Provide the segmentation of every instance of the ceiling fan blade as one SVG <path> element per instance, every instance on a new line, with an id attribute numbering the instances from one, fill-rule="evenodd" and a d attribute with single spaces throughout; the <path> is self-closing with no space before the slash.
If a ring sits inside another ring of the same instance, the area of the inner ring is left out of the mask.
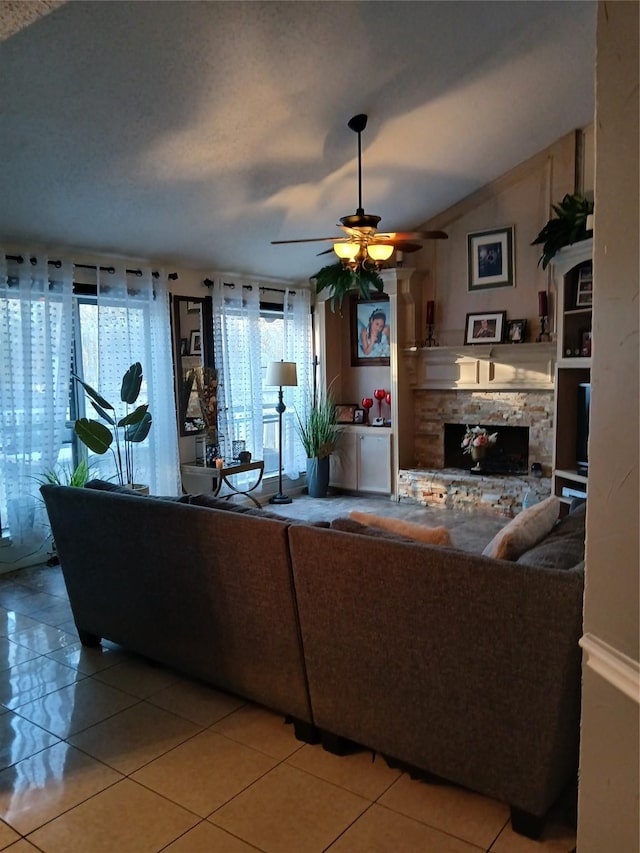
<path id="1" fill-rule="evenodd" d="M 399 241 L 393 240 L 388 242 L 389 245 L 393 245 L 396 250 L 401 251 L 405 253 L 409 253 L 418 251 L 423 248 L 422 244 L 409 242 L 405 241 Z"/>
<path id="2" fill-rule="evenodd" d="M 318 257 L 324 255 L 334 252 L 333 247 L 329 249 L 327 249 L 317 254 Z"/>
<path id="3" fill-rule="evenodd" d="M 288 244 L 300 243 L 315 242 L 334 242 L 339 241 L 343 239 L 342 235 L 324 238 L 311 238 L 288 240 L 281 240 L 271 241 L 271 245 Z"/>
<path id="4" fill-rule="evenodd" d="M 448 239 L 448 235 L 443 231 L 437 230 L 433 231 L 395 232 L 385 232 L 376 235 L 376 238 L 405 240 L 428 239 Z"/>

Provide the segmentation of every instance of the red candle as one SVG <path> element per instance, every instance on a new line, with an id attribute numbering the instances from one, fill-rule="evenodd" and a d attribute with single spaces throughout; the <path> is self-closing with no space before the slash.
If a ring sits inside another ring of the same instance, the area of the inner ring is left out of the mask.
<path id="1" fill-rule="evenodd" d="M 548 316 L 548 306 L 547 291 L 538 291 L 539 309 L 538 313 L 540 317 L 544 316 L 544 317 Z"/>
<path id="2" fill-rule="evenodd" d="M 434 321 L 435 305 L 435 301 L 431 300 L 427 302 L 427 308 L 426 321 L 427 325 L 433 325 Z"/>

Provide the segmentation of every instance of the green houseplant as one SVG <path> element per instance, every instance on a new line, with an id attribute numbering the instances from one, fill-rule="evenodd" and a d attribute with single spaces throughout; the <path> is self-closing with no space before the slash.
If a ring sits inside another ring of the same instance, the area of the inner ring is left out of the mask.
<path id="1" fill-rule="evenodd" d="M 550 219 L 538 235 L 531 245 L 543 244 L 543 252 L 539 261 L 544 270 L 556 253 L 564 247 L 587 238 L 587 218 L 593 211 L 594 206 L 592 202 L 576 194 L 572 195 L 567 194 L 559 204 L 551 205 L 557 217 Z"/>
<path id="2" fill-rule="evenodd" d="M 303 419 L 297 414 L 297 431 L 307 456 L 307 485 L 309 495 L 313 497 L 326 497 L 329 480 L 329 457 L 337 448 L 341 431 L 340 427 L 336 422 L 335 404 L 330 388 L 325 391 L 320 391 L 314 394 Z"/>
<path id="3" fill-rule="evenodd" d="M 115 407 L 90 386 L 77 376 L 73 377 L 84 389 L 94 409 L 106 424 L 96 420 L 82 418 L 75 421 L 74 429 L 79 439 L 95 454 L 104 455 L 109 449 L 113 453 L 119 485 L 134 485 L 133 445 L 142 442 L 148 435 L 152 422 L 152 417 L 148 410 L 148 404 L 139 405 L 133 411 L 129 411 L 129 407 L 135 404 L 139 394 L 143 376 L 141 363 L 137 362 L 130 366 L 123 376 L 120 396 L 121 402 L 125 404 L 125 413 L 121 418 L 116 415 Z"/>
<path id="4" fill-rule="evenodd" d="M 369 297 L 372 291 L 383 292 L 383 280 L 375 269 L 368 269 L 361 265 L 355 270 L 339 262 L 324 267 L 310 279 L 315 283 L 316 294 L 320 294 L 323 290 L 328 289 L 331 295 L 330 300 L 330 309 L 335 312 L 336 304 L 341 309 L 344 298 L 350 291 L 357 291 L 360 296 L 365 299 Z"/>

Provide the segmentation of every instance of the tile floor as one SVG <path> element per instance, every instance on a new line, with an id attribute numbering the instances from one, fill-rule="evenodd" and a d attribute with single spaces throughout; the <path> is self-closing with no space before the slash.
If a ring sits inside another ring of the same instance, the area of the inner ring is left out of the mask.
<path id="1" fill-rule="evenodd" d="M 456 787 L 430 785 L 410 779 L 367 751 L 341 758 L 297 741 L 281 716 L 152 664 L 108 642 L 98 649 L 85 649 L 78 643 L 60 569 L 41 566 L 0 576 L 0 851 L 57 853 L 251 853 L 301 853 L 330 850 L 334 853 L 469 853 L 489 850 L 493 853 L 569 852 L 575 845 L 575 832 L 560 821 L 550 821 L 543 841 L 533 842 L 511 833 L 506 805 Z"/>

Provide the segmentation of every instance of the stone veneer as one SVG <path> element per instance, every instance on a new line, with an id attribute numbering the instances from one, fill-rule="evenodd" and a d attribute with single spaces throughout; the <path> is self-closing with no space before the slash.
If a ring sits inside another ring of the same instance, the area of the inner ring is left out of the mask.
<path id="1" fill-rule="evenodd" d="M 416 425 L 414 455 L 416 468 L 442 469 L 444 465 L 444 423 L 496 426 L 517 426 L 529 428 L 529 465 L 533 462 L 541 463 L 544 476 L 551 477 L 553 445 L 554 390 L 518 391 L 416 390 L 414 394 Z"/>
<path id="2" fill-rule="evenodd" d="M 527 489 L 531 489 L 540 501 L 551 494 L 551 479 L 541 478 L 493 475 L 478 475 L 456 469 L 443 469 L 435 471 L 420 469 L 400 470 L 398 480 L 398 495 L 400 499 L 408 498 L 424 505 L 469 510 L 486 509 L 510 517 L 521 510 L 523 497 Z"/>
<path id="3" fill-rule="evenodd" d="M 428 506 L 443 506 L 460 509 L 486 508 L 509 517 L 520 510 L 525 492 L 530 487 L 540 499 L 550 495 L 553 445 L 554 390 L 500 391 L 438 390 L 416 390 L 414 394 L 416 427 L 415 434 L 415 468 L 399 471 L 398 494 L 400 498 L 410 498 Z M 520 426 L 529 428 L 529 463 L 538 462 L 542 464 L 543 478 L 494 475 L 477 475 L 457 469 L 444 469 L 444 423 L 495 426 Z"/>

